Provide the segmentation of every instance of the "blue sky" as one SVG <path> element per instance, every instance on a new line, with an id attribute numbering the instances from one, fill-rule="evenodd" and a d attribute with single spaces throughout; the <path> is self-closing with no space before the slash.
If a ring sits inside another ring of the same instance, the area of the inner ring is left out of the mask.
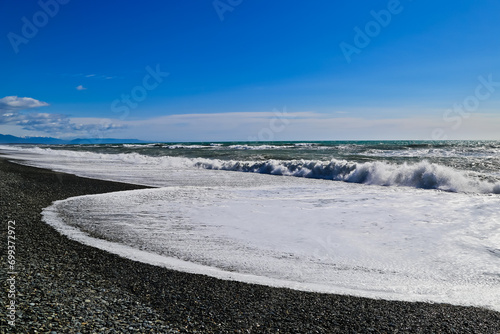
<path id="1" fill-rule="evenodd" d="M 139 2 L 58 0 L 24 1 L 5 0 L 0 6 L 0 133 L 24 136 L 137 138 L 158 141 L 393 139 L 500 139 L 500 29 L 498 1 L 428 1 L 424 0 L 356 1 L 259 1 L 255 0 L 143 1 Z"/>

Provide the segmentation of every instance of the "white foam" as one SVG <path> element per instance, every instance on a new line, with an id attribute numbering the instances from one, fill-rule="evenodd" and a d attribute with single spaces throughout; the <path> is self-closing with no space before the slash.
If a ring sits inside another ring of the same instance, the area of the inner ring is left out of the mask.
<path id="1" fill-rule="evenodd" d="M 486 307 L 500 311 L 500 231 L 499 197 L 490 195 L 471 195 L 403 188 L 389 188 L 303 179 L 299 182 L 246 188 L 224 187 L 175 187 L 78 197 L 58 202 L 44 210 L 44 219 L 63 233 L 76 240 L 130 258 L 170 268 L 222 278 L 311 291 L 338 293 L 397 300 L 442 302 Z"/>
<path id="2" fill-rule="evenodd" d="M 180 270 L 211 275 L 215 277 L 314 291 L 342 293 L 388 299 L 429 301 L 482 306 L 500 311 L 500 262 L 499 195 L 455 193 L 409 188 L 430 183 L 451 191 L 484 191 L 481 187 L 494 185 L 479 182 L 463 172 L 451 168 L 425 162 L 412 165 L 395 165 L 380 163 L 356 164 L 344 161 L 271 161 L 251 162 L 165 157 L 152 157 L 139 154 L 100 154 L 88 152 L 33 148 L 4 147 L 1 153 L 16 159 L 23 159 L 28 164 L 84 176 L 170 188 L 80 197 L 58 202 L 44 211 L 45 220 L 75 240 L 137 260 Z M 331 182 L 307 178 L 275 177 L 269 174 L 308 176 L 307 172 L 314 176 L 342 180 L 348 182 Z M 390 185 L 405 185 L 411 187 L 385 187 L 356 184 L 351 182 Z M 232 173 L 223 170 L 251 171 L 259 173 Z"/>
<path id="3" fill-rule="evenodd" d="M 478 173 L 467 172 L 425 161 L 412 164 L 392 164 L 384 162 L 371 162 L 359 163 L 333 159 L 329 161 L 303 160 L 280 160 L 246 161 L 162 156 L 158 157 L 148 156 L 136 153 L 107 154 L 79 151 L 73 151 L 36 148 L 24 149 L 8 147 L 9 151 L 0 146 L 4 152 L 13 152 L 12 157 L 26 160 L 28 164 L 83 176 L 155 186 L 171 185 L 169 173 L 192 173 L 196 169 L 222 170 L 323 179 L 386 186 L 399 186 L 469 193 L 487 193 L 500 194 L 500 182 L 494 183 L 481 180 Z M 92 163 L 92 169 L 87 167 Z"/>
<path id="4" fill-rule="evenodd" d="M 403 186 L 427 189 L 436 189 L 454 192 L 500 193 L 500 183 L 495 184 L 478 180 L 464 172 L 448 167 L 424 161 L 413 164 L 391 164 L 383 162 L 375 162 L 357 163 L 333 159 L 328 161 L 291 160 L 287 161 L 271 160 L 257 162 L 212 160 L 203 159 L 195 162 L 195 165 L 207 169 L 226 170 L 303 177 L 334 180 L 375 185 L 392 186 Z"/>
<path id="5" fill-rule="evenodd" d="M 167 147 L 170 149 L 193 149 L 210 148 L 214 146 L 208 145 L 198 145 L 192 144 L 188 145 L 180 144 L 176 144 L 174 145 L 168 145 Z"/>
<path id="6" fill-rule="evenodd" d="M 274 145 L 254 145 L 240 144 L 237 144 L 233 145 L 229 145 L 228 147 L 229 149 L 240 150 L 261 150 L 282 149 L 291 148 L 295 146 L 290 145 L 282 145 L 278 146 Z"/>

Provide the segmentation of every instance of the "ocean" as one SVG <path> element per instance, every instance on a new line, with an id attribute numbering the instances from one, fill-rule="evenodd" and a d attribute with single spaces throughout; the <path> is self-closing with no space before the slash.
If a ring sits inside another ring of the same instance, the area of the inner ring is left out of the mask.
<path id="1" fill-rule="evenodd" d="M 330 142 L 272 142 L 113 144 L 63 145 L 59 146 L 27 145 L 1 145 L 0 153 L 20 163 L 93 178 L 139 184 L 152 187 L 148 189 L 77 197 L 55 202 L 43 212 L 45 221 L 70 238 L 132 259 L 179 270 L 233 280 L 303 290 L 397 300 L 436 302 L 480 306 L 500 311 L 500 141 L 334 141 Z"/>

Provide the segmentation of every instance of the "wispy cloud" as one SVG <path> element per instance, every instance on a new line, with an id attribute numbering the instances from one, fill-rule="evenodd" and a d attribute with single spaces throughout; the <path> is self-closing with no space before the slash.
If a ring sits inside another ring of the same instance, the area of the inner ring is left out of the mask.
<path id="1" fill-rule="evenodd" d="M 86 124 L 73 122 L 67 115 L 53 114 L 38 114 L 34 115 L 27 115 L 27 118 L 17 123 L 22 126 L 24 130 L 39 131 L 59 136 L 68 137 L 76 136 L 97 137 L 101 136 L 103 134 L 112 130 L 121 129 L 125 127 L 125 125 L 114 124 L 114 123 L 110 121 L 100 120 L 95 123 Z"/>
<path id="2" fill-rule="evenodd" d="M 264 129 L 282 129 L 274 132 L 274 140 L 357 140 L 410 139 L 431 140 L 432 131 L 441 121 L 440 117 L 424 116 L 409 118 L 394 118 L 372 119 L 314 112 L 287 112 L 286 115 L 277 119 L 276 114 L 272 112 L 235 112 L 231 113 L 191 114 L 172 115 L 143 120 L 120 121 L 126 128 L 122 131 L 116 131 L 121 138 L 135 138 L 158 141 L 246 141 L 250 138 L 255 137 Z M 491 139 L 498 138 L 498 129 L 500 125 L 500 115 L 476 114 L 475 118 L 468 121 L 460 130 L 450 134 L 450 139 L 468 139 L 472 138 Z"/>
<path id="3" fill-rule="evenodd" d="M 82 91 L 80 90 L 85 90 L 88 88 L 86 88 L 82 85 L 80 85 L 76 87 L 76 89 Z"/>
<path id="4" fill-rule="evenodd" d="M 414 117 L 391 117 L 380 119 L 351 116 L 342 112 L 319 113 L 310 111 L 294 112 L 244 112 L 170 115 L 148 119 L 124 120 L 101 118 L 85 118 L 79 117 L 71 118 L 66 114 L 38 113 L 33 109 L 48 106 L 48 103 L 31 98 L 11 96 L 0 99 L 0 124 L 5 124 L 7 129 L 11 125 L 26 132 L 48 133 L 50 136 L 95 138 L 112 136 L 118 138 L 134 138 L 158 141 L 217 141 L 234 140 L 247 141 L 263 132 L 273 131 L 274 140 L 342 140 L 355 139 L 359 140 L 406 139 L 431 139 L 432 130 L 442 124 L 442 119 L 436 116 L 421 115 Z M 450 131 L 450 139 L 468 139 L 472 138 L 489 139 L 498 138 L 498 129 L 500 125 L 500 115 L 476 113 L 465 122 L 459 130 Z"/>
<path id="5" fill-rule="evenodd" d="M 36 108 L 49 106 L 49 104 L 45 102 L 28 97 L 8 96 L 0 99 L 0 124 L 14 124 L 21 125 L 29 123 L 30 120 L 35 121 L 40 118 L 46 118 L 48 114 L 32 113 L 22 113 L 22 111 Z"/>
<path id="6" fill-rule="evenodd" d="M 64 114 L 46 113 L 40 113 L 29 110 L 31 109 L 49 106 L 48 103 L 27 97 L 8 96 L 0 99 L 0 124 L 11 125 L 17 126 L 24 130 L 42 132 L 55 136 L 69 137 L 74 136 L 99 136 L 107 132 L 127 127 L 123 124 L 118 124 L 110 120 L 98 119 L 93 122 L 76 122 Z"/>
<path id="7" fill-rule="evenodd" d="M 99 74 L 93 73 L 87 74 L 83 73 L 71 74 L 66 73 L 61 75 L 64 77 L 70 77 L 87 79 L 96 80 L 106 80 L 118 78 L 118 76 L 111 75 L 107 74 Z"/>
<path id="8" fill-rule="evenodd" d="M 7 111 L 24 110 L 28 109 L 41 107 L 50 105 L 48 103 L 31 98 L 27 97 L 9 96 L 0 99 L 0 111 Z"/>

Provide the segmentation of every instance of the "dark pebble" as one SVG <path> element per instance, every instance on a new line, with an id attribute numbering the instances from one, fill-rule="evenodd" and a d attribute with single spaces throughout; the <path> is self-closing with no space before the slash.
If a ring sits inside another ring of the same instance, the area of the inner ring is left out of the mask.
<path id="1" fill-rule="evenodd" d="M 17 308 L 19 312 L 15 328 L 11 327 L 2 313 L 0 320 L 0 333 L 39 333 L 268 333 L 500 333 L 500 313 L 480 308 L 447 305 L 378 300 L 348 296 L 304 292 L 222 280 L 200 275 L 187 274 L 132 261 L 69 240 L 41 221 L 41 210 L 57 200 L 80 195 L 144 188 L 133 185 L 95 180 L 14 164 L 0 158 L 0 184 L 1 240 L 6 240 L 8 220 L 16 220 Z M 1 261 L 4 272 L 6 262 L 6 243 L 2 241 Z M 6 281 L 3 281 L 2 306 L 7 304 Z"/>

